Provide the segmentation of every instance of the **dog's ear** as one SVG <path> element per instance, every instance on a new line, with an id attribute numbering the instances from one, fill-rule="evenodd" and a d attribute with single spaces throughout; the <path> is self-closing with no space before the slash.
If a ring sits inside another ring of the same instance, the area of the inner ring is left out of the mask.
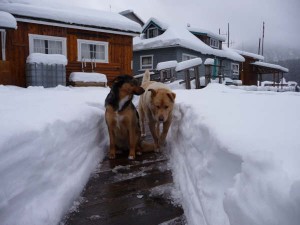
<path id="1" fill-rule="evenodd" d="M 138 95 L 140 95 L 144 93 L 145 92 L 144 88 L 140 87 L 134 87 L 133 90 L 133 94 Z"/>
<path id="2" fill-rule="evenodd" d="M 154 89 L 148 89 L 148 91 L 151 91 L 151 96 L 152 98 L 156 96 L 157 93 L 156 92 Z"/>
<path id="3" fill-rule="evenodd" d="M 171 93 L 167 93 L 167 95 L 170 99 L 173 103 L 174 102 L 176 97 L 176 94 L 172 92 Z"/>

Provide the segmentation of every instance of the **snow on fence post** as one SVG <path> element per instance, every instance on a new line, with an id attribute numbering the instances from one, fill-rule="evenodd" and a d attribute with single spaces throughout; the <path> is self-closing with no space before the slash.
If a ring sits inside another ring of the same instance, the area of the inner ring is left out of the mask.
<path id="1" fill-rule="evenodd" d="M 179 63 L 178 64 L 176 67 L 176 72 L 183 71 L 184 71 L 185 77 L 186 89 L 191 89 L 191 80 L 195 79 L 196 87 L 196 88 L 200 88 L 200 76 L 198 68 L 202 63 L 202 62 L 201 58 L 194 58 L 194 59 L 183 61 Z M 193 68 L 194 70 L 194 76 L 195 77 L 191 78 L 190 73 L 190 69 Z"/>
<path id="2" fill-rule="evenodd" d="M 160 82 L 172 81 L 171 82 L 175 79 L 175 69 L 177 65 L 178 64 L 176 60 L 171 60 L 173 61 L 167 61 L 158 63 L 157 66 L 156 70 L 159 71 L 160 77 Z"/>

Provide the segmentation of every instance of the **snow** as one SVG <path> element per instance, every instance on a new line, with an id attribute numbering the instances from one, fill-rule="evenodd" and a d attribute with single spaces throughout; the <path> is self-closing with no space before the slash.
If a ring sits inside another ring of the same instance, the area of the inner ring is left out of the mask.
<path id="1" fill-rule="evenodd" d="M 0 90 L 0 100 L 2 105 L 0 111 L 0 194 L 0 211 L 1 225 L 19 225 L 26 224 L 49 225 L 58 224 L 60 220 L 72 205 L 73 201 L 77 199 L 88 179 L 90 174 L 95 168 L 98 162 L 103 159 L 108 141 L 106 127 L 103 116 L 104 112 L 104 100 L 109 91 L 109 88 L 79 88 L 73 89 L 61 86 L 47 89 L 30 87 L 26 89 L 6 86 L 1 85 Z"/>
<path id="2" fill-rule="evenodd" d="M 300 121 L 297 115 L 300 109 L 299 93 L 291 92 L 282 93 L 270 92 L 256 92 L 233 89 L 217 84 L 210 84 L 207 88 L 200 90 L 176 90 L 177 109 L 175 111 L 172 127 L 168 137 L 168 144 L 172 152 L 173 176 L 183 195 L 183 207 L 189 225 L 215 224 L 234 225 L 259 225 L 287 224 L 292 225 L 300 224 L 300 194 L 299 190 L 300 179 L 299 160 L 300 154 L 299 150 L 300 142 L 298 135 Z"/>
<path id="3" fill-rule="evenodd" d="M 1 27 L 4 28 L 10 28 L 17 29 L 17 23 L 15 18 L 9 13 L 2 11 L 0 11 L 0 29 Z"/>
<path id="4" fill-rule="evenodd" d="M 202 64 L 202 59 L 200 58 L 194 58 L 192 59 L 180 62 L 176 67 L 176 69 L 175 69 L 177 72 L 180 71 L 190 68 L 197 66 Z"/>
<path id="5" fill-rule="evenodd" d="M 192 32 L 192 33 L 205 34 L 208 36 L 213 38 L 224 42 L 225 40 L 226 42 L 226 38 L 220 35 L 214 33 L 208 30 L 202 28 L 192 27 L 188 27 L 188 30 Z"/>
<path id="6" fill-rule="evenodd" d="M 156 37 L 147 39 L 142 39 L 138 37 L 135 37 L 134 40 L 133 47 L 134 51 L 138 50 L 158 48 L 163 47 L 176 46 L 176 45 L 185 47 L 199 51 L 203 53 L 203 54 L 207 54 L 211 53 L 211 48 L 202 42 L 195 36 L 188 31 L 185 27 L 178 25 L 170 25 L 166 31 L 162 34 Z"/>
<path id="7" fill-rule="evenodd" d="M 81 72 L 72 72 L 70 75 L 70 76 L 69 80 L 74 82 L 78 81 L 85 82 L 103 82 L 107 83 L 107 78 L 105 74 L 98 73 L 92 72 L 93 73 Z"/>
<path id="8" fill-rule="evenodd" d="M 253 65 L 265 67 L 275 69 L 277 69 L 283 72 L 288 73 L 289 71 L 290 70 L 286 68 L 276 64 L 267 63 L 263 62 L 253 62 L 255 63 L 250 63 Z"/>
<path id="9" fill-rule="evenodd" d="M 207 58 L 204 63 L 204 65 L 214 65 L 214 59 L 210 58 Z"/>
<path id="10" fill-rule="evenodd" d="M 177 66 L 178 62 L 175 60 L 171 60 L 173 61 L 167 61 L 158 63 L 157 66 L 157 70 L 161 70 L 166 69 L 175 68 Z"/>
<path id="11" fill-rule="evenodd" d="M 147 27 L 150 21 L 155 21 L 158 23 L 162 23 L 165 28 L 166 29 L 164 33 L 154 38 L 144 39 L 143 36 L 139 37 L 135 37 L 133 40 L 133 50 L 136 51 L 140 50 L 161 48 L 179 46 L 194 50 L 201 53 L 205 55 L 210 55 L 227 58 L 236 61 L 240 62 L 244 62 L 245 60 L 243 57 L 234 51 L 224 46 L 223 45 L 222 50 L 214 49 L 207 45 L 189 31 L 187 27 L 176 24 L 166 25 L 156 19 L 152 18 L 144 25 L 143 30 Z"/>
<path id="12" fill-rule="evenodd" d="M 0 10 L 8 12 L 14 15 L 18 18 L 18 16 L 22 16 L 39 19 L 47 20 L 51 20 L 59 22 L 63 22 L 69 24 L 92 26 L 92 27 L 103 28 L 115 29 L 125 31 L 138 33 L 142 30 L 139 24 L 117 13 L 105 11 L 89 9 L 85 8 L 76 8 L 71 6 L 67 9 L 59 8 L 55 8 L 45 7 L 41 5 L 26 4 L 18 3 L 0 3 Z"/>
<path id="13" fill-rule="evenodd" d="M 264 60 L 264 56 L 248 52 L 241 50 L 235 49 L 231 49 L 233 50 L 239 54 L 241 55 L 250 57 L 258 60 L 262 60 L 262 61 Z"/>
<path id="14" fill-rule="evenodd" d="M 153 195 L 164 195 L 169 190 L 177 196 L 181 196 L 181 201 L 174 199 L 182 204 L 188 225 L 220 224 L 225 225 L 272 225 L 277 224 L 298 225 L 300 220 L 300 171 L 299 166 L 300 150 L 299 128 L 300 94 L 295 92 L 286 93 L 241 90 L 242 86 L 235 88 L 213 83 L 200 90 L 181 90 L 178 83 L 174 82 L 169 84 L 176 94 L 176 102 L 173 115 L 173 121 L 167 137 L 167 150 L 174 179 L 174 186 L 167 186 L 151 191 Z M 107 152 L 108 144 L 108 136 L 104 116 L 104 100 L 110 88 L 72 88 L 59 86 L 55 88 L 28 87 L 27 89 L 1 85 L 0 90 L 0 100 L 1 104 L 0 115 L 0 211 L 1 225 L 31 224 L 44 225 L 57 224 L 78 198 L 90 175 Z M 130 179 L 130 177 L 120 177 L 120 179 Z M 95 214 L 93 218 L 97 219 L 99 215 Z"/>
<path id="15" fill-rule="evenodd" d="M 27 57 L 26 62 L 27 63 L 39 63 L 51 65 L 55 64 L 66 65 L 67 65 L 68 61 L 65 55 L 57 54 L 50 54 L 36 53 L 32 53 Z"/>
<path id="16" fill-rule="evenodd" d="M 168 24 L 163 22 L 159 20 L 154 17 L 150 17 L 152 18 L 149 18 L 147 22 L 146 22 L 142 28 L 142 30 L 143 30 L 148 27 L 148 25 L 152 22 L 156 24 L 158 26 L 163 30 L 164 30 L 168 29 L 169 25 Z"/>

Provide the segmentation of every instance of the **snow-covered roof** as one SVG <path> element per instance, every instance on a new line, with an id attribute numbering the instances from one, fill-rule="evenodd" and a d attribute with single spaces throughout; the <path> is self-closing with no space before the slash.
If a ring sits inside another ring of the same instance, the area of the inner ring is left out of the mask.
<path id="1" fill-rule="evenodd" d="M 276 64 L 267 63 L 263 62 L 255 62 L 250 64 L 258 66 L 260 66 L 268 68 L 280 70 L 281 71 L 287 73 L 289 72 L 289 69 L 286 68 Z"/>
<path id="2" fill-rule="evenodd" d="M 264 56 L 253 53 L 248 52 L 241 50 L 233 49 L 234 51 L 241 55 L 250 57 L 256 59 L 260 60 L 264 60 Z"/>
<path id="3" fill-rule="evenodd" d="M 195 34 L 199 34 L 206 35 L 212 38 L 222 41 L 226 41 L 226 38 L 220 35 L 214 33 L 208 30 L 200 28 L 192 27 L 188 27 L 188 30 L 193 33 Z"/>
<path id="4" fill-rule="evenodd" d="M 78 81 L 83 82 L 107 82 L 107 78 L 105 74 L 98 73 L 94 73 L 78 72 L 72 72 L 70 75 L 70 76 L 69 80 L 74 82 Z"/>
<path id="5" fill-rule="evenodd" d="M 142 28 L 142 32 L 144 32 L 144 31 L 151 23 L 152 22 L 162 29 L 163 30 L 164 30 L 168 29 L 169 25 L 157 19 L 157 18 L 152 17 L 150 18 L 149 18 L 147 22 L 146 22 Z"/>
<path id="6" fill-rule="evenodd" d="M 180 62 L 181 63 L 177 63 L 179 64 L 177 65 L 175 70 L 177 71 L 181 71 L 185 69 L 191 68 L 202 64 L 202 59 L 200 58 L 194 58 L 189 60 L 188 60 Z"/>
<path id="7" fill-rule="evenodd" d="M 35 53 L 31 53 L 27 58 L 26 63 L 39 63 L 51 65 L 53 64 L 66 65 L 67 65 L 68 61 L 65 55 L 57 54 L 51 54 Z"/>
<path id="8" fill-rule="evenodd" d="M 109 30 L 113 29 L 114 30 L 125 31 L 131 33 L 140 33 L 141 29 L 139 24 L 117 13 L 98 10 L 82 8 L 78 8 L 70 7 L 67 9 L 53 8 L 40 6 L 36 5 L 16 3 L 0 3 L 0 10 L 8 12 L 12 14 L 16 17 L 17 21 L 21 20 L 20 16 L 21 17 L 27 17 L 31 19 L 52 22 L 82 26 L 87 27 L 104 29 Z"/>
<path id="9" fill-rule="evenodd" d="M 222 50 L 217 49 L 213 49 L 213 55 L 215 55 L 221 57 L 230 59 L 236 61 L 240 62 L 244 62 L 245 60 L 245 58 L 231 49 L 225 46 L 222 46 Z"/>
<path id="10" fill-rule="evenodd" d="M 190 49 L 201 53 L 207 55 L 211 55 L 230 59 L 234 61 L 244 62 L 245 60 L 243 57 L 234 51 L 228 48 L 223 46 L 223 50 L 214 49 L 207 45 L 198 38 L 187 29 L 187 27 L 173 24 L 175 25 L 169 25 L 164 33 L 154 38 L 144 39 L 140 37 L 135 37 L 133 40 L 133 50 L 136 51 L 150 49 L 162 48 L 178 46 Z"/>
<path id="11" fill-rule="evenodd" d="M 139 20 L 144 24 L 144 23 L 143 19 L 136 14 L 133 10 L 129 9 L 124 11 L 122 11 L 118 13 L 124 16 L 125 15 L 132 14 Z"/>
<path id="12" fill-rule="evenodd" d="M 0 11 L 0 28 L 11 28 L 16 29 L 17 27 L 17 22 L 14 16 L 13 16 L 9 13 L 8 12 Z"/>

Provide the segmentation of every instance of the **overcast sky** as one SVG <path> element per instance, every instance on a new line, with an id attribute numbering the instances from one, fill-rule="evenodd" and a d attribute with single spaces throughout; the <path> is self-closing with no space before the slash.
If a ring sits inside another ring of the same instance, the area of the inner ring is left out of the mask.
<path id="1" fill-rule="evenodd" d="M 0 0 L 0 1 L 23 2 L 30 2 L 34 4 L 48 5 L 57 7 L 59 5 L 73 5 L 81 7 L 105 10 L 119 12 L 128 9 L 134 10 L 145 23 L 150 17 L 154 17 L 168 23 L 173 22 L 184 24 L 188 23 L 195 27 L 204 28 L 216 33 L 218 33 L 220 27 L 222 35 L 227 33 L 227 24 L 230 23 L 230 39 L 233 43 L 233 47 L 237 46 L 250 45 L 258 46 L 258 40 L 262 33 L 262 23 L 265 22 L 265 46 L 272 45 L 282 45 L 290 47 L 300 48 L 300 42 L 298 38 L 300 34 L 300 0 L 214 0 L 212 1 L 206 0 L 129 0 Z"/>

